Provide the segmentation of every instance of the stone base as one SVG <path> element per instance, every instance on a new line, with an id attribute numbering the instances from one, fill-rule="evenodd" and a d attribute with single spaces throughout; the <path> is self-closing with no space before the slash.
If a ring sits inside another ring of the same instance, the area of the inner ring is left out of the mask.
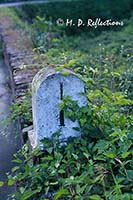
<path id="1" fill-rule="evenodd" d="M 28 132 L 28 139 L 31 150 L 34 150 L 37 146 L 37 142 L 34 137 L 34 130 L 33 129 L 29 131 Z"/>
<path id="2" fill-rule="evenodd" d="M 35 149 L 36 145 L 37 147 L 37 142 L 34 137 L 34 130 L 32 125 L 28 127 L 27 127 L 22 130 L 23 142 L 26 143 L 28 141 L 30 149 L 32 150 Z"/>

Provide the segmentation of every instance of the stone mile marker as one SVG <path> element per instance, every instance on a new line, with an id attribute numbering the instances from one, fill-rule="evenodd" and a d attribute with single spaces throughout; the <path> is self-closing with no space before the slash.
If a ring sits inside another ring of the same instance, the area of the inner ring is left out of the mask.
<path id="1" fill-rule="evenodd" d="M 61 103 L 63 96 L 70 96 L 72 100 L 77 101 L 79 106 L 83 106 L 87 104 L 87 99 L 85 95 L 84 88 L 84 82 L 71 71 L 67 69 L 65 69 L 58 71 L 51 67 L 47 67 L 39 71 L 35 76 L 32 83 L 32 101 L 33 123 L 33 130 L 28 131 L 28 135 L 31 147 L 33 149 L 38 145 L 41 147 L 40 141 L 45 138 L 50 138 L 54 133 L 59 131 L 61 132 L 60 141 L 65 141 L 70 137 L 76 137 L 80 135 L 80 132 L 75 130 L 74 127 L 79 127 L 78 121 L 74 122 L 64 116 L 64 111 L 59 108 L 59 103 Z"/>

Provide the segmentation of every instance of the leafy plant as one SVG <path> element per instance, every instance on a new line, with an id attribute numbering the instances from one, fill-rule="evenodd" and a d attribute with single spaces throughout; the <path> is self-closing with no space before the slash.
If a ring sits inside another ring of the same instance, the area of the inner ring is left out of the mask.
<path id="1" fill-rule="evenodd" d="M 48 20 L 50 21 L 47 20 L 43 17 L 41 17 L 37 16 L 36 19 L 34 19 L 33 23 L 29 30 L 30 32 L 31 38 L 33 42 L 34 47 L 37 48 L 39 47 L 39 53 L 45 53 L 50 46 L 51 44 L 51 37 L 53 37 L 52 34 L 53 36 L 52 30 L 53 32 L 53 25 L 52 21 Z"/>
<path id="2" fill-rule="evenodd" d="M 12 171 L 16 173 L 12 178 L 20 188 L 15 195 L 18 199 L 63 199 L 93 199 L 124 200 L 125 198 L 132 199 L 132 175 L 133 171 L 132 164 L 132 149 L 131 120 L 131 116 L 126 117 L 120 114 L 122 113 L 115 106 L 111 108 L 110 104 L 117 105 L 118 99 L 117 94 L 112 97 L 111 92 L 105 89 L 105 93 L 102 98 L 108 98 L 107 102 L 102 103 L 99 107 L 92 103 L 83 107 L 79 107 L 76 101 L 72 101 L 70 97 L 64 97 L 63 102 L 59 106 L 71 120 L 79 120 L 81 137 L 75 138 L 69 138 L 67 143 L 64 145 L 60 145 L 60 141 L 59 139 L 60 133 L 55 133 L 51 139 L 45 138 L 43 142 L 45 150 L 41 151 L 37 149 L 30 153 L 26 145 L 15 156 L 17 158 L 13 161 L 20 164 L 13 168 Z M 129 101 L 122 101 L 125 99 L 121 99 L 122 106 L 132 103 Z M 36 162 L 36 158 L 40 159 Z M 91 102 L 93 100 L 89 97 Z"/>
<path id="3" fill-rule="evenodd" d="M 32 118 L 31 103 L 31 94 L 32 93 L 28 92 L 26 97 L 25 97 L 19 102 L 17 102 L 13 103 L 11 107 L 10 108 L 11 113 L 10 118 L 10 120 L 15 120 L 13 121 L 19 120 L 22 126 L 22 127 L 30 125 L 32 122 Z"/>

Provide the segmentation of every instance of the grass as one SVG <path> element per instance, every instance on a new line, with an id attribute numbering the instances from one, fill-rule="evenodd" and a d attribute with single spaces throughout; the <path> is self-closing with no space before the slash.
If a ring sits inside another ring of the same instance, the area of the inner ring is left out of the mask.
<path id="1" fill-rule="evenodd" d="M 21 29 L 19 28 L 23 29 L 24 28 L 24 24 L 21 19 L 17 16 L 13 8 L 3 7 L 5 8 L 0 8 L 0 18 L 1 24 L 3 20 L 10 20 L 9 28 L 16 28 Z"/>
<path id="2" fill-rule="evenodd" d="M 82 76 L 82 78 L 88 81 L 88 79 L 93 80 L 94 85 L 93 89 L 101 89 L 105 86 L 113 91 L 118 91 L 122 89 L 120 85 L 120 79 L 125 79 L 124 77 L 132 74 L 132 41 L 133 37 L 131 34 L 131 22 L 129 19 L 128 26 L 123 27 L 123 29 L 119 31 L 110 31 L 102 32 L 99 36 L 90 38 L 90 35 L 84 34 L 84 33 L 80 36 L 65 36 L 60 39 L 54 38 L 52 41 L 52 48 L 48 49 L 46 55 L 48 63 L 55 65 L 64 65 L 64 67 L 68 67 L 72 69 L 77 73 Z M 90 71 L 93 71 L 93 76 L 92 76 Z"/>

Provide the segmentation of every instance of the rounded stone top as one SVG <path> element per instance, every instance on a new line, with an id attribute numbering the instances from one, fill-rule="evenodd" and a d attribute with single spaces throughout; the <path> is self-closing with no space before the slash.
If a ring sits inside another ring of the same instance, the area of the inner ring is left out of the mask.
<path id="1" fill-rule="evenodd" d="M 65 68 L 61 69 L 59 69 L 59 70 L 51 66 L 47 66 L 49 67 L 45 67 L 40 70 L 35 76 L 33 79 L 32 84 L 33 91 L 36 92 L 42 83 L 48 78 L 52 76 L 59 75 L 66 77 L 70 75 L 75 77 L 76 78 L 80 80 L 81 79 L 77 76 L 76 76 L 74 72 L 70 70 Z"/>

